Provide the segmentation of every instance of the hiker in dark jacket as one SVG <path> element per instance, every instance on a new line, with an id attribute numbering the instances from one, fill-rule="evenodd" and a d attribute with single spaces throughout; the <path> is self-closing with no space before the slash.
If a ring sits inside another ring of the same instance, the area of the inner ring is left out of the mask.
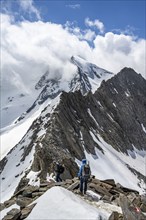
<path id="1" fill-rule="evenodd" d="M 91 174 L 90 168 L 88 163 L 87 165 L 87 160 L 85 159 L 83 159 L 82 162 L 78 175 L 78 176 L 80 180 L 80 190 L 81 194 L 86 194 L 87 188 L 87 184 Z"/>
<path id="2" fill-rule="evenodd" d="M 64 171 L 64 165 L 63 165 L 58 162 L 57 162 L 55 166 L 56 180 L 56 182 L 62 182 L 62 178 L 60 176 Z"/>

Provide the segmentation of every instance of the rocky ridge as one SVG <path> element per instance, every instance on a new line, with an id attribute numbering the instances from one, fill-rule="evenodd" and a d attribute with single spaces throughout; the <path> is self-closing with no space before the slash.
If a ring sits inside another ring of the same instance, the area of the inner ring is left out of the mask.
<path id="1" fill-rule="evenodd" d="M 90 132 L 99 140 L 99 135 L 109 144 L 119 152 L 122 152 L 128 155 L 128 152 L 132 151 L 136 148 L 139 150 L 145 150 L 146 134 L 143 129 L 142 125 L 146 126 L 146 81 L 131 69 L 125 68 L 116 76 L 106 82 L 103 82 L 100 88 L 94 94 L 90 93 L 86 96 L 82 96 L 81 92 L 77 91 L 73 93 L 69 93 L 63 92 L 61 96 L 60 102 L 51 116 L 50 120 L 46 122 L 46 133 L 41 142 L 47 155 L 50 151 L 50 158 L 55 159 L 60 159 L 60 152 L 65 163 L 66 158 L 76 158 L 80 160 L 85 157 L 84 149 L 98 159 L 98 155 L 96 155 L 95 148 L 104 153 L 103 149 L 94 140 Z M 74 165 L 74 174 L 78 168 Z M 141 175 L 141 179 L 145 181 L 145 177 Z M 72 173 L 72 167 L 68 172 Z M 134 158 L 134 153 L 130 155 Z M 132 171 L 136 173 L 136 169 Z M 39 120 L 44 120 L 40 118 Z"/>
<path id="2" fill-rule="evenodd" d="M 71 63 L 76 66 L 77 69 L 73 75 L 71 80 L 70 81 L 62 80 L 62 79 L 59 72 L 57 77 L 50 77 L 50 72 L 49 70 L 44 73 L 36 84 L 35 87 L 35 92 L 38 91 L 36 92 L 40 91 L 38 96 L 32 105 L 24 112 L 22 114 L 15 122 L 16 123 L 22 120 L 23 119 L 33 110 L 39 105 L 43 104 L 48 99 L 52 100 L 58 96 L 63 91 L 69 92 L 74 92 L 80 90 L 82 94 L 83 95 L 87 94 L 90 91 L 94 92 L 99 86 L 102 80 L 106 80 L 111 77 L 114 74 L 106 70 L 96 66 L 95 64 L 90 63 L 83 59 L 77 56 L 72 56 L 70 60 Z M 61 85 L 65 83 L 66 84 L 65 88 L 63 85 Z"/>
<path id="3" fill-rule="evenodd" d="M 93 175 L 88 184 L 88 190 L 86 195 L 82 196 L 79 192 L 79 182 L 78 178 L 68 179 L 62 182 L 57 183 L 53 181 L 47 182 L 49 181 L 43 181 L 38 188 L 38 186 L 33 186 L 29 185 L 23 188 L 19 191 L 9 200 L 4 202 L 3 205 L 1 202 L 1 211 L 7 208 L 16 203 L 21 209 L 13 209 L 7 213 L 7 215 L 1 220 L 6 220 L 10 219 L 15 220 L 25 219 L 30 213 L 36 204 L 35 200 L 45 193 L 48 190 L 52 187 L 56 186 L 63 187 L 71 191 L 84 200 L 88 203 L 96 207 L 100 207 L 100 203 L 101 201 L 106 204 L 115 205 L 119 208 L 119 212 L 113 211 L 109 217 L 109 220 L 124 220 L 122 219 L 131 220 L 135 220 L 137 219 L 142 220 L 146 220 L 146 199 L 145 195 L 140 195 L 137 191 L 124 187 L 118 183 L 116 185 L 113 179 L 102 180 L 96 179 Z M 94 192 L 94 195 L 90 194 L 90 191 Z"/>

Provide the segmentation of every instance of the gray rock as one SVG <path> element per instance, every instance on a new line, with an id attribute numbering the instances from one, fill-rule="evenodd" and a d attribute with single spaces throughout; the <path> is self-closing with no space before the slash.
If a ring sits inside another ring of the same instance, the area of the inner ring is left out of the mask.
<path id="1" fill-rule="evenodd" d="M 1 212 L 4 208 L 5 210 L 5 206 L 4 203 L 0 203 L 0 210 Z"/>
<path id="2" fill-rule="evenodd" d="M 43 190 L 42 192 L 36 192 L 32 193 L 32 198 L 39 197 L 44 194 Z"/>
<path id="3" fill-rule="evenodd" d="M 23 196 L 26 197 L 31 197 L 33 192 L 35 192 L 39 191 L 39 187 L 37 186 L 28 186 L 26 187 L 25 187 L 22 193 Z"/>
<path id="4" fill-rule="evenodd" d="M 109 184 L 110 185 L 115 187 L 116 185 L 114 179 L 105 179 L 107 180 L 103 180 L 100 182 L 107 183 L 110 188 Z"/>
<path id="5" fill-rule="evenodd" d="M 112 195 L 108 190 L 103 187 L 99 185 L 93 184 L 95 183 L 90 183 L 89 185 L 89 189 L 90 188 L 96 192 L 97 193 L 98 193 L 102 196 L 108 196 L 110 198 Z"/>
<path id="6" fill-rule="evenodd" d="M 135 206 L 131 203 L 125 195 L 120 195 L 120 205 L 122 209 L 123 215 L 124 220 L 146 220 L 146 218 L 140 210 L 138 212 Z"/>
<path id="7" fill-rule="evenodd" d="M 7 208 L 14 204 L 15 203 L 15 199 L 12 199 L 8 200 L 4 202 L 4 206 Z"/>
<path id="8" fill-rule="evenodd" d="M 108 220 L 119 220 L 119 213 L 115 211 L 113 211 Z M 129 218 L 129 220 L 130 220 L 130 219 Z"/>
<path id="9" fill-rule="evenodd" d="M 21 215 L 20 219 L 25 219 L 29 214 L 32 210 L 36 204 L 31 204 L 33 205 L 28 206 L 25 208 L 21 210 Z"/>
<path id="10" fill-rule="evenodd" d="M 21 211 L 19 209 L 13 208 L 13 209 L 9 211 L 5 217 L 4 216 L 3 220 L 18 220 L 21 214 Z"/>
<path id="11" fill-rule="evenodd" d="M 20 208 L 24 208 L 28 205 L 33 201 L 31 198 L 24 197 L 21 195 L 20 194 L 16 200 L 16 204 L 20 206 Z"/>
<path id="12" fill-rule="evenodd" d="M 77 189 L 79 186 L 79 180 L 77 180 L 77 181 L 70 185 L 67 189 L 72 191 L 73 190 Z"/>
<path id="13" fill-rule="evenodd" d="M 140 208 L 142 212 L 145 212 L 146 214 L 146 204 L 141 204 Z"/>

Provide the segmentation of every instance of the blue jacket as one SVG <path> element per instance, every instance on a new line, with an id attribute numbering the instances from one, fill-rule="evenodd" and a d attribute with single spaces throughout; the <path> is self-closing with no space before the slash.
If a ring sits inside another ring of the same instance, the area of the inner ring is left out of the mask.
<path id="1" fill-rule="evenodd" d="M 82 170 L 84 165 L 85 165 L 87 161 L 88 160 L 84 159 L 83 158 L 81 166 L 79 170 L 78 177 L 82 176 Z"/>

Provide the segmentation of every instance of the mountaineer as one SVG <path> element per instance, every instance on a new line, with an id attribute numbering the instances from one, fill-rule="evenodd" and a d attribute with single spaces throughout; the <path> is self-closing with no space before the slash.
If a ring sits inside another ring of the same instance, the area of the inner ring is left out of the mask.
<path id="1" fill-rule="evenodd" d="M 86 194 L 87 189 L 87 185 L 88 181 L 90 178 L 91 172 L 89 164 L 86 159 L 83 159 L 82 162 L 81 166 L 79 170 L 78 176 L 80 180 L 80 193 L 83 194 L 81 195 Z"/>

